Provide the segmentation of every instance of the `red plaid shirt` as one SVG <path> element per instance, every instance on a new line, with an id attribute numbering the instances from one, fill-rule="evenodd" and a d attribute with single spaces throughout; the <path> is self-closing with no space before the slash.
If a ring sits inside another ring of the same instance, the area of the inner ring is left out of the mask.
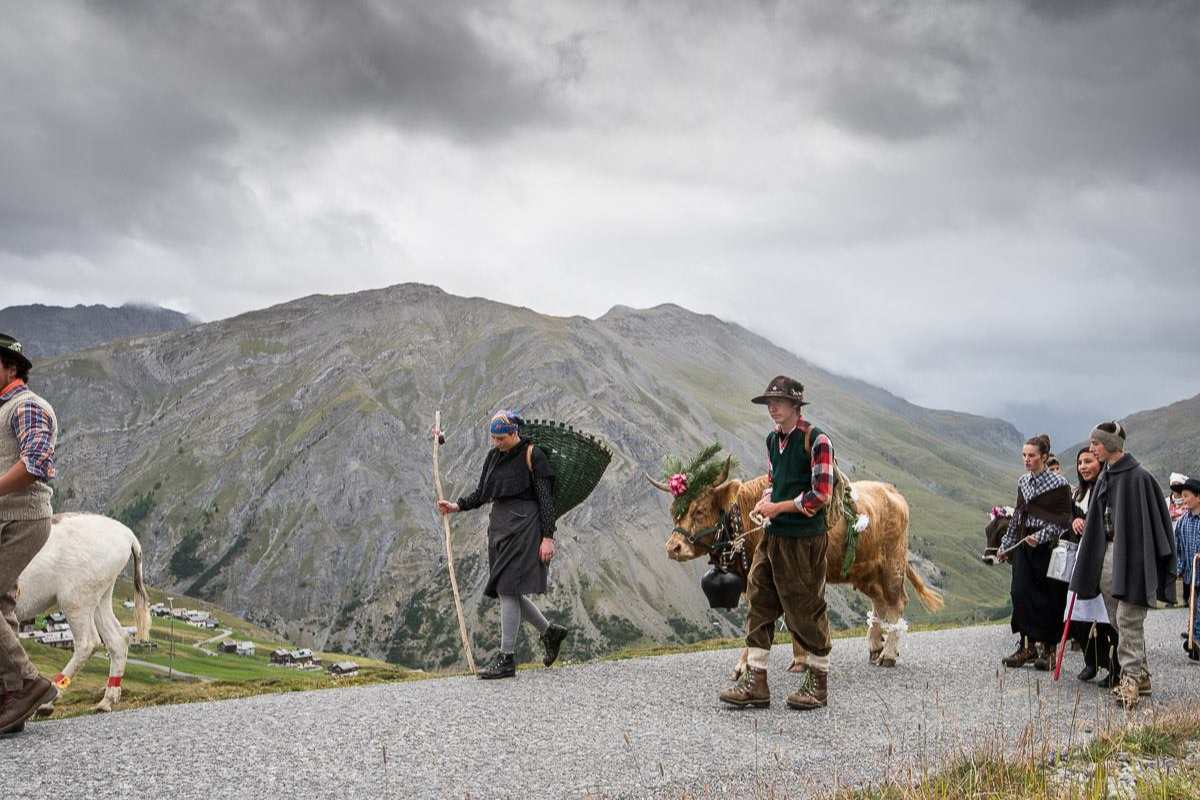
<path id="1" fill-rule="evenodd" d="M 811 489 L 793 500 L 798 508 L 815 511 L 829 503 L 832 497 L 834 478 L 834 455 L 832 441 L 822 432 L 811 444 L 812 485 Z M 781 449 L 786 446 L 793 434 L 798 434 L 801 438 L 812 428 L 811 423 L 801 419 L 789 433 L 780 432 L 780 443 Z M 768 458 L 768 476 L 771 477 L 772 468 Z"/>
<path id="2" fill-rule="evenodd" d="M 56 475 L 53 444 L 55 431 L 51 418 L 40 405 L 34 402 L 19 402 L 11 424 L 12 434 L 16 437 L 21 458 L 29 474 L 45 482 L 52 480 Z M 23 393 L 31 392 L 22 380 L 11 383 L 0 396 L 0 406 Z M 0 469 L 7 469 L 10 465 L 0 465 Z"/>

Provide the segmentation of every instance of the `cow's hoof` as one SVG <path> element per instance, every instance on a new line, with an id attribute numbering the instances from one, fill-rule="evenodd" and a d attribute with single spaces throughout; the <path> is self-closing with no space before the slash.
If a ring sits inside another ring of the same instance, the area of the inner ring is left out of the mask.
<path id="1" fill-rule="evenodd" d="M 35 713 L 35 716 L 42 718 L 50 717 L 54 712 L 55 708 L 53 703 L 48 703 L 39 707 Z"/>
<path id="2" fill-rule="evenodd" d="M 894 668 L 896 665 L 896 659 L 894 658 L 881 656 L 876 663 L 878 666 L 888 668 Z"/>
<path id="3" fill-rule="evenodd" d="M 876 650 L 869 650 L 869 659 L 870 663 L 874 664 L 878 664 L 882 653 L 882 648 Z"/>
<path id="4" fill-rule="evenodd" d="M 93 709 L 96 713 L 107 713 L 112 711 L 112 705 L 109 701 L 105 700 L 97 704 Z"/>

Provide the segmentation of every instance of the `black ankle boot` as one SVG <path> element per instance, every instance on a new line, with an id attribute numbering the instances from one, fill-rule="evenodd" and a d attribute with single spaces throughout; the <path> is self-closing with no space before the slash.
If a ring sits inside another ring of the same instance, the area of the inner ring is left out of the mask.
<path id="1" fill-rule="evenodd" d="M 486 680 L 515 677 L 516 671 L 514 654 L 498 653 L 478 672 L 478 678 Z"/>
<path id="2" fill-rule="evenodd" d="M 569 632 L 567 628 L 551 623 L 541 637 L 544 650 L 544 655 L 543 662 L 546 667 L 550 667 L 558 658 L 561 645 L 567 636 Z"/>
<path id="3" fill-rule="evenodd" d="M 1077 675 L 1077 679 L 1084 682 L 1091 681 L 1097 674 L 1097 667 L 1091 664 L 1086 664 L 1083 670 Z"/>

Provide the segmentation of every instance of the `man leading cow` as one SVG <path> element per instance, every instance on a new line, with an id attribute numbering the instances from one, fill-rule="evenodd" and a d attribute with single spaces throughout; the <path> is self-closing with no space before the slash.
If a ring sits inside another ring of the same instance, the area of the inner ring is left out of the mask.
<path id="1" fill-rule="evenodd" d="M 786 698 L 789 708 L 810 711 L 827 705 L 830 640 L 825 593 L 828 549 L 827 507 L 833 495 L 834 473 L 833 445 L 828 436 L 801 416 L 804 389 L 802 384 L 782 374 L 771 381 L 765 392 L 751 402 L 765 405 L 776 427 L 767 437 L 770 486 L 754 509 L 769 521 L 764 540 L 756 550 L 747 581 L 748 608 L 747 627 L 748 668 L 734 686 L 719 693 L 721 701 L 739 707 L 768 707 L 770 700 L 766 668 L 777 620 L 782 616 L 803 662 L 801 687 Z"/>

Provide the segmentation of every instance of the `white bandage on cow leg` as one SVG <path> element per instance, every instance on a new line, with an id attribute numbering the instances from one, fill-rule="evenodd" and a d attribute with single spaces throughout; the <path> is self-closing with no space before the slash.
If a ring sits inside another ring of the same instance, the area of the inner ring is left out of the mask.
<path id="1" fill-rule="evenodd" d="M 881 626 L 884 632 L 884 648 L 882 656 L 893 660 L 898 658 L 899 641 L 902 634 L 908 631 L 908 622 L 901 617 L 897 622 L 893 623 L 881 622 Z"/>
<path id="2" fill-rule="evenodd" d="M 748 650 L 748 664 L 752 669 L 766 670 L 768 666 L 769 656 L 769 650 L 761 648 L 751 647 Z"/>
<path id="3" fill-rule="evenodd" d="M 809 667 L 815 670 L 827 673 L 829 671 L 830 661 L 829 656 L 818 656 L 809 654 L 807 659 L 807 663 Z"/>

